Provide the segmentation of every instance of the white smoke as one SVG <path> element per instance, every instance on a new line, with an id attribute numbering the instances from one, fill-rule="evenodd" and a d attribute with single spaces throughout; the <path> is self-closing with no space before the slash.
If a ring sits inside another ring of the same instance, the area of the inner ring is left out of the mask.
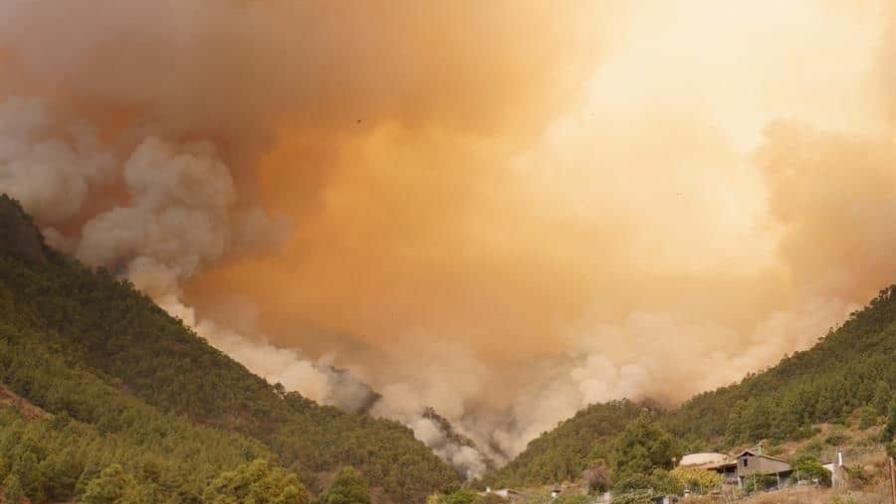
<path id="1" fill-rule="evenodd" d="M 371 415 L 398 420 L 412 429 L 415 436 L 469 479 L 482 476 L 488 467 L 491 456 L 482 442 L 486 439 L 476 431 L 468 429 L 463 417 L 469 409 L 465 399 L 474 394 L 484 381 L 485 368 L 467 348 L 449 338 L 434 338 L 433 334 L 412 333 L 400 340 L 399 344 L 418 357 L 393 366 L 407 375 L 405 380 L 397 380 L 382 387 L 379 392 L 383 395 L 371 410 Z M 475 446 L 470 446 L 451 438 L 450 433 L 426 413 L 428 407 L 434 407 L 436 412 L 450 422 L 452 431 L 475 441 Z"/>
<path id="2" fill-rule="evenodd" d="M 807 349 L 830 329 L 848 317 L 859 306 L 836 299 L 811 299 L 791 310 L 775 312 L 759 323 L 745 336 L 721 324 L 682 321 L 669 314 L 634 312 L 618 324 L 584 321 L 570 333 L 571 342 L 568 353 L 538 373 L 546 379 L 520 395 L 513 405 L 510 418 L 527 420 L 494 430 L 494 439 L 511 457 L 521 452 L 528 442 L 588 405 L 626 398 L 634 400 L 659 398 L 672 404 L 685 400 L 696 393 L 733 383 L 765 366 L 791 351 Z"/>
<path id="3" fill-rule="evenodd" d="M 326 360 L 316 361 L 303 357 L 298 350 L 281 348 L 245 335 L 235 330 L 224 327 L 209 319 L 197 320 L 194 310 L 183 304 L 176 298 L 168 296 L 158 300 L 159 304 L 170 314 L 180 319 L 213 345 L 270 383 L 279 383 L 288 391 L 298 391 L 304 396 L 319 403 L 334 406 L 347 411 L 354 411 L 372 400 L 373 394 L 368 386 L 349 374 L 335 370 Z"/>
<path id="4" fill-rule="evenodd" d="M 236 196 L 233 181 L 227 168 L 217 157 L 212 146 L 208 144 L 189 145 L 180 147 L 152 137 L 142 142 L 124 165 L 122 174 L 129 194 L 127 206 L 117 206 L 93 217 L 83 226 L 76 254 L 84 263 L 93 266 L 123 266 L 137 277 L 147 278 L 161 273 L 167 282 L 172 278 L 179 280 L 190 277 L 204 266 L 221 258 L 227 249 L 231 231 L 229 218 Z"/>
<path id="5" fill-rule="evenodd" d="M 206 339 L 263 377 L 322 403 L 348 403 L 363 395 L 360 383 L 340 375 L 325 364 L 304 359 L 294 350 L 281 349 L 195 316 L 194 310 L 181 302 L 180 283 L 249 242 L 267 243 L 282 230 L 258 208 L 240 209 L 232 175 L 210 142 L 179 144 L 151 136 L 142 141 L 122 163 L 116 152 L 99 141 L 93 127 L 86 123 L 62 123 L 45 101 L 11 98 L 0 105 L 0 190 L 18 199 L 43 228 L 50 244 L 73 251 L 80 260 L 89 266 L 104 266 L 121 273 L 173 315 L 180 318 Z M 85 217 L 84 223 L 77 232 L 67 236 L 51 226 L 65 223 L 83 212 L 93 190 L 114 181 L 123 183 L 127 194 L 119 204 Z"/>
<path id="6" fill-rule="evenodd" d="M 115 174 L 117 161 L 113 153 L 100 148 L 95 129 L 85 122 L 60 123 L 45 103 L 36 99 L 12 98 L 0 104 L 0 187 L 16 196 L 38 222 L 51 226 L 62 223 L 76 215 L 84 203 L 91 189 L 104 184 Z"/>
<path id="7" fill-rule="evenodd" d="M 467 480 L 474 479 L 484 475 L 489 466 L 489 458 L 480 446 L 469 446 L 450 437 L 448 432 L 435 420 L 426 416 L 423 400 L 406 384 L 395 384 L 382 389 L 382 398 L 376 403 L 371 411 L 372 415 L 397 420 L 412 429 L 416 438 L 428 446 L 434 453 L 460 471 Z M 457 430 L 462 426 L 458 423 L 452 423 L 452 427 Z M 459 432 L 465 436 L 469 433 Z"/>
<path id="8" fill-rule="evenodd" d="M 422 441 L 428 446 L 439 456 L 455 467 L 463 470 L 463 476 L 468 480 L 482 476 L 488 468 L 488 463 L 482 452 L 473 447 L 454 442 L 446 436 L 447 435 L 435 420 L 421 416 L 415 416 L 412 421 L 408 422 L 409 427 L 414 431 L 416 437 Z"/>

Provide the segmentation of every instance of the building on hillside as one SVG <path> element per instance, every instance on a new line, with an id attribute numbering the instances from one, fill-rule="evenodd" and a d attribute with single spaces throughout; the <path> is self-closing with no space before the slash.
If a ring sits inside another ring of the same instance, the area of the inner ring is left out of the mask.
<path id="1" fill-rule="evenodd" d="M 750 450 L 745 450 L 736 456 L 737 476 L 738 485 L 743 487 L 746 479 L 752 476 L 775 476 L 778 488 L 789 485 L 793 471 L 792 467 L 784 460 L 754 452 Z"/>
<path id="2" fill-rule="evenodd" d="M 738 464 L 736 460 L 726 460 L 726 461 L 700 466 L 702 468 L 716 472 L 724 478 L 724 483 L 730 485 L 740 485 L 740 481 L 738 477 Z"/>
<path id="3" fill-rule="evenodd" d="M 780 488 L 790 484 L 793 469 L 786 461 L 750 450 L 745 450 L 732 459 L 723 454 L 713 453 L 702 453 L 685 455 L 679 465 L 684 466 L 697 467 L 713 471 L 723 476 L 725 483 L 743 487 L 746 479 L 755 476 L 774 476 L 776 480 L 776 486 Z"/>

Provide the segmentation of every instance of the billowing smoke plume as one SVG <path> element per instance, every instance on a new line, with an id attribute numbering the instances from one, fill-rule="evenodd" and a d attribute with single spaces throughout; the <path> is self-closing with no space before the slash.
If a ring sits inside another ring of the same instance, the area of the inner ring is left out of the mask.
<path id="1" fill-rule="evenodd" d="M 212 341 L 261 374 L 325 402 L 370 401 L 358 381 L 324 363 L 319 365 L 198 316 L 185 302 L 184 284 L 213 266 L 251 257 L 279 238 L 282 227 L 272 223 L 258 201 L 279 207 L 299 223 L 325 199 L 324 188 L 337 173 L 342 140 L 387 123 L 476 134 L 512 129 L 516 138 L 535 134 L 539 120 L 570 99 L 589 66 L 568 64 L 591 58 L 595 23 L 580 15 L 594 8 L 584 1 L 548 24 L 552 8 L 539 2 L 460 2 L 443 6 L 373 2 L 352 6 L 211 0 L 176 3 L 79 1 L 56 5 L 14 0 L 0 4 L 0 91 L 9 99 L 7 107 L 36 115 L 29 130 L 15 117 L 3 132 L 22 145 L 3 159 L 1 188 L 20 198 L 43 226 L 50 242 L 95 266 L 106 266 L 125 276 Z M 298 155 L 277 165 L 300 185 L 270 185 L 262 169 L 279 137 L 300 145 Z M 95 127 L 79 126 L 81 120 L 93 121 Z"/>
<path id="2" fill-rule="evenodd" d="M 117 161 L 114 155 L 100 147 L 96 130 L 86 123 L 59 124 L 46 104 L 39 101 L 13 98 L 0 105 L 0 164 L 3 189 L 17 196 L 39 222 L 49 225 L 58 225 L 76 216 L 85 202 L 91 188 L 100 187 L 115 175 Z"/>
<path id="3" fill-rule="evenodd" d="M 408 391 L 397 385 L 385 389 L 388 395 L 384 401 L 366 384 L 345 370 L 338 370 L 325 360 L 311 361 L 292 349 L 280 348 L 207 319 L 197 319 L 194 309 L 183 304 L 180 284 L 228 255 L 244 252 L 251 246 L 268 245 L 282 232 L 259 208 L 237 209 L 237 193 L 231 173 L 210 142 L 177 144 L 154 137 L 145 138 L 123 162 L 97 141 L 95 129 L 88 124 L 59 128 L 52 110 L 42 101 L 13 98 L 0 105 L 0 144 L 6 148 L 0 160 L 0 189 L 22 199 L 23 203 L 45 227 L 43 231 L 52 246 L 72 253 L 88 266 L 102 266 L 117 271 L 211 343 L 263 377 L 321 403 L 354 412 L 376 407 L 375 414 L 403 421 L 439 455 L 474 479 L 487 469 L 487 461 L 472 443 L 464 444 L 452 438 L 443 426 L 424 414 L 419 398 L 406 403 Z M 117 182 L 124 185 L 123 204 L 85 216 L 85 202 L 95 190 Z M 85 219 L 76 233 L 68 237 L 49 225 L 67 222 L 79 216 Z M 260 235 L 265 240 L 249 240 Z"/>
<path id="4" fill-rule="evenodd" d="M 725 384 L 809 344 L 896 277 L 890 218 L 896 210 L 895 29 L 892 1 L 756 1 L 737 6 L 710 1 L 552 3 L 539 1 L 307 3 L 213 0 L 177 2 L 7 1 L 0 3 L 0 186 L 23 201 L 55 246 L 127 277 L 205 337 L 261 375 L 322 402 L 403 421 L 440 454 L 472 476 L 518 452 L 529 439 L 591 402 L 626 397 L 676 402 L 695 392 Z M 458 437 L 426 410 L 430 405 L 451 424 Z"/>
<path id="5" fill-rule="evenodd" d="M 361 383 L 349 384 L 359 390 L 350 397 L 340 397 L 349 389 L 347 381 L 330 368 L 300 359 L 295 352 L 256 342 L 207 320 L 196 320 L 193 310 L 181 304 L 180 284 L 209 265 L 246 247 L 247 237 L 266 236 L 271 239 L 281 232 L 258 208 L 236 209 L 236 190 L 229 170 L 211 144 L 203 142 L 179 145 L 152 137 L 145 138 L 125 160 L 98 142 L 95 129 L 89 123 L 60 124 L 52 109 L 43 101 L 12 98 L 0 105 L 0 143 L 4 147 L 0 162 L 0 189 L 17 197 L 42 225 L 50 244 L 72 253 L 87 265 L 107 267 L 122 274 L 213 343 L 265 377 L 322 402 L 356 404 L 366 394 Z M 93 191 L 98 191 L 113 183 L 124 183 L 125 203 L 88 216 L 83 213 Z M 52 227 L 80 217 L 84 219 L 77 233 L 69 237 Z"/>

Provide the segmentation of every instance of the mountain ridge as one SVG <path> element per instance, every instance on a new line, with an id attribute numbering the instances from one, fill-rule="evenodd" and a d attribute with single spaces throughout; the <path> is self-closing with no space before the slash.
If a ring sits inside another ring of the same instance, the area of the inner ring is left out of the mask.
<path id="1" fill-rule="evenodd" d="M 275 460 L 276 464 L 298 475 L 312 492 L 321 491 L 330 475 L 345 465 L 357 467 L 368 481 L 378 487 L 382 502 L 418 501 L 435 489 L 459 484 L 458 474 L 415 438 L 410 429 L 395 422 L 347 413 L 314 403 L 295 392 L 282 392 L 203 340 L 179 320 L 174 319 L 126 281 L 101 268 L 94 271 L 49 248 L 18 203 L 6 196 L 0 197 L 0 342 L 5 346 L 5 360 L 0 361 L 0 384 L 56 417 L 71 418 L 98 440 L 105 440 L 102 422 L 117 423 L 122 419 L 102 411 L 92 402 L 88 408 L 60 390 L 76 395 L 75 390 L 52 375 L 64 375 L 121 408 L 122 415 L 153 417 L 160 426 L 188 422 L 178 429 L 226 438 L 236 435 L 254 456 Z M 208 475 L 233 468 L 239 453 L 230 454 L 227 463 L 210 465 Z M 85 490 L 85 485 L 67 487 L 74 497 Z M 199 498 L 199 482 L 191 487 L 191 498 Z M 143 469 L 123 463 L 125 469 L 139 474 Z M 140 447 L 141 432 L 128 434 Z M 75 479 L 83 480 L 87 471 L 82 469 Z M 40 483 L 31 482 L 35 492 Z"/>
<path id="2" fill-rule="evenodd" d="M 79 497 L 110 468 L 120 463 L 137 489 L 143 485 L 172 502 L 202 502 L 203 490 L 211 481 L 260 459 L 272 461 L 268 470 L 287 472 L 317 494 L 342 466 L 355 466 L 374 487 L 377 503 L 419 502 L 431 492 L 459 486 L 460 476 L 401 424 L 324 406 L 268 383 L 211 345 L 126 282 L 104 268 L 92 270 L 48 247 L 28 216 L 12 198 L 0 194 L 0 388 L 0 426 L 0 463 L 0 481 L 13 474 L 23 480 L 33 502 Z M 645 416 L 678 438 L 680 450 L 717 451 L 762 440 L 776 442 L 806 438 L 818 423 L 844 423 L 859 414 L 878 424 L 889 412 L 896 383 L 896 286 L 890 286 L 810 348 L 784 357 L 773 367 L 750 374 L 737 383 L 698 394 L 678 407 L 665 409 L 649 402 L 616 401 L 591 405 L 529 443 L 527 449 L 502 468 L 493 467 L 477 486 L 531 486 L 581 479 L 586 471 L 613 466 L 615 441 L 631 422 Z M 474 445 L 434 410 L 423 412 L 451 441 L 470 448 Z M 74 456 L 63 444 L 98 446 L 96 453 Z M 59 482 L 19 477 L 19 473 L 58 475 Z M 46 444 L 17 445 L 20 438 L 46 438 Z M 106 452 L 138 453 L 130 463 Z M 52 453 L 56 448 L 77 462 L 69 464 Z M 202 468 L 188 477 L 174 477 L 196 465 Z M 188 439 L 182 446 L 170 444 L 173 438 Z"/>
<path id="3" fill-rule="evenodd" d="M 587 470 L 601 464 L 612 465 L 616 440 L 627 424 L 643 412 L 648 412 L 654 422 L 676 437 L 680 452 L 723 451 L 764 441 L 778 443 L 806 439 L 816 432 L 816 424 L 847 424 L 858 415 L 867 423 L 879 425 L 894 409 L 893 392 L 896 388 L 896 289 L 895 285 L 883 289 L 862 309 L 855 311 L 839 326 L 832 328 L 809 349 L 784 356 L 776 365 L 748 375 L 736 383 L 698 394 L 676 407 L 665 409 L 653 403 L 637 403 L 625 400 L 588 406 L 529 443 L 526 449 L 507 465 L 486 476 L 480 484 L 495 486 L 534 486 L 581 479 Z"/>

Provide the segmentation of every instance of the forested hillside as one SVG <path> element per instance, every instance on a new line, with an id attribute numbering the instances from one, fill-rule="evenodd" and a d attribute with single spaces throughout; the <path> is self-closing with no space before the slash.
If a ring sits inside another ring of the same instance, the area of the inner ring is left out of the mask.
<path id="1" fill-rule="evenodd" d="M 575 416 L 563 422 L 554 429 L 531 441 L 526 450 L 495 474 L 487 478 L 489 483 L 496 486 L 514 486 L 542 484 L 573 480 L 581 476 L 589 461 L 609 460 L 613 446 L 612 442 L 628 423 L 636 419 L 644 408 L 630 401 L 620 401 L 603 404 L 596 404 L 578 412 Z"/>
<path id="2" fill-rule="evenodd" d="M 885 415 L 888 411 L 896 380 L 896 285 L 885 289 L 863 309 L 852 314 L 842 325 L 823 336 L 813 348 L 786 357 L 774 368 L 747 377 L 738 384 L 696 396 L 667 417 L 668 428 L 694 444 L 705 446 L 717 443 L 727 446 L 763 439 L 778 440 L 798 438 L 807 434 L 813 424 L 823 422 L 840 423 L 858 410 L 867 417 Z"/>
<path id="3" fill-rule="evenodd" d="M 525 451 L 507 466 L 486 478 L 488 484 L 528 486 L 581 479 L 586 471 L 617 466 L 618 438 L 628 423 L 642 411 L 647 411 L 654 424 L 674 436 L 679 441 L 672 453 L 687 451 L 722 451 L 767 440 L 773 443 L 800 439 L 811 434 L 813 425 L 823 423 L 845 423 L 853 416 L 866 425 L 878 423 L 894 409 L 893 392 L 896 388 L 896 286 L 885 289 L 864 309 L 854 313 L 841 326 L 824 335 L 813 348 L 785 357 L 776 366 L 745 378 L 739 383 L 696 396 L 678 408 L 666 411 L 625 401 L 591 406 L 530 443 Z"/>
<path id="4" fill-rule="evenodd" d="M 127 489 L 134 502 L 198 502 L 214 498 L 212 486 L 226 487 L 228 478 L 254 478 L 280 493 L 277 502 L 302 502 L 305 489 L 317 494 L 341 466 L 354 466 L 387 502 L 414 502 L 436 489 L 458 484 L 458 475 L 399 424 L 320 406 L 294 393 L 283 393 L 211 346 L 111 272 L 94 272 L 47 247 L 16 202 L 2 195 L 0 199 L 0 383 L 48 414 L 33 419 L 0 402 L 0 480 L 21 488 L 34 503 L 65 499 L 103 490 L 104 484 Z"/>
<path id="5" fill-rule="evenodd" d="M 0 199 L 0 487 L 39 503 L 80 499 L 85 502 L 221 502 L 219 497 L 243 491 L 259 493 L 256 502 L 308 502 L 323 493 L 338 471 L 335 488 L 372 483 L 372 499 L 387 502 L 422 502 L 429 493 L 459 485 L 458 475 L 399 424 L 321 406 L 265 382 L 211 346 L 109 270 L 92 271 L 48 247 L 16 202 L 2 195 Z M 893 409 L 892 394 L 896 384 L 896 287 L 890 287 L 807 351 L 795 353 L 766 371 L 746 377 L 740 383 L 698 395 L 676 409 L 664 410 L 652 404 L 623 401 L 592 405 L 535 440 L 513 462 L 487 476 L 482 483 L 497 486 L 528 486 L 583 479 L 601 487 L 636 480 L 639 472 L 662 466 L 684 451 L 726 450 L 764 440 L 778 442 L 806 437 L 818 423 L 843 423 L 859 417 L 866 424 L 880 423 Z M 339 471 L 345 466 L 352 466 L 359 472 Z"/>

